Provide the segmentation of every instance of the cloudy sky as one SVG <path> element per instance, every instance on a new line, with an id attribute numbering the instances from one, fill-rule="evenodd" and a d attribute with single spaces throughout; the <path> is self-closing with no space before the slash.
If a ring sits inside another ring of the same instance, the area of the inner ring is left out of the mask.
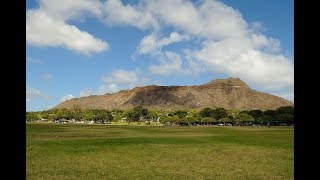
<path id="1" fill-rule="evenodd" d="M 26 13 L 26 57 L 27 67 L 26 82 L 27 86 L 26 95 L 27 111 L 36 111 L 51 108 L 63 101 L 71 98 L 87 96 L 93 94 L 113 93 L 123 89 L 128 89 L 138 86 L 154 84 L 161 85 L 193 85 L 202 84 L 217 78 L 237 77 L 243 80 L 251 87 L 256 90 L 270 93 L 294 101 L 293 91 L 294 79 L 293 0 L 271 0 L 255 1 L 233 0 L 124 0 L 27 0 Z"/>

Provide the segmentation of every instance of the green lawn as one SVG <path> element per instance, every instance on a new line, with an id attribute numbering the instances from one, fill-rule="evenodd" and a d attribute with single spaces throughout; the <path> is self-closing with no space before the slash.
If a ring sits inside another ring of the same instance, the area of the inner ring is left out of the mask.
<path id="1" fill-rule="evenodd" d="M 27 179 L 293 179 L 294 169 L 294 127 L 199 127 L 143 126 L 88 125 L 53 124 L 26 124 L 26 167 Z"/>

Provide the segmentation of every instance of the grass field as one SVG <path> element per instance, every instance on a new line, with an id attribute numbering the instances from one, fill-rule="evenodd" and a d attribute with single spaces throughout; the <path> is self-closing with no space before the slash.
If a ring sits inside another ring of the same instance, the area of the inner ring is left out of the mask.
<path id="1" fill-rule="evenodd" d="M 26 124 L 26 169 L 27 179 L 293 179 L 294 169 L 294 127 L 207 127 L 139 126 L 92 125 Z"/>

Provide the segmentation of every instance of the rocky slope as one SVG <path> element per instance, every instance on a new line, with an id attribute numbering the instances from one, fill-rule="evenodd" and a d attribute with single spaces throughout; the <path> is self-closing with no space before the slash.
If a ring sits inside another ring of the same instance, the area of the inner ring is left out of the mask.
<path id="1" fill-rule="evenodd" d="M 282 106 L 289 106 L 294 104 L 289 101 L 279 97 L 265 93 L 259 92 L 252 89 L 244 82 L 238 78 L 229 78 L 227 79 L 218 79 L 202 85 L 188 86 L 158 86 L 154 85 L 141 87 L 136 87 L 130 90 L 122 90 L 115 94 L 95 95 L 68 100 L 63 102 L 54 108 L 70 108 L 75 105 L 79 105 L 83 108 L 95 108 L 112 109 L 117 108 L 124 109 L 133 107 L 141 104 L 144 107 L 160 109 L 198 109 L 206 107 L 222 107 L 228 109 L 237 109 L 241 110 L 256 109 L 266 110 L 267 109 L 275 109 Z"/>

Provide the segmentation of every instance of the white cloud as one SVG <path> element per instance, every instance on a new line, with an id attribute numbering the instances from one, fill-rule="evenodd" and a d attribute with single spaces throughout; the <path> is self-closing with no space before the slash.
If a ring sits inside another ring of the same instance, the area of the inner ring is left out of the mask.
<path id="1" fill-rule="evenodd" d="M 203 42 L 201 46 L 197 46 L 193 49 L 182 49 L 183 54 L 176 52 L 172 52 L 176 55 L 169 57 L 156 51 L 162 47 L 162 39 L 153 34 L 145 37 L 140 43 L 138 47 L 138 53 L 143 54 L 150 53 L 153 57 L 155 53 L 160 63 L 157 65 L 151 65 L 149 69 L 156 74 L 166 75 L 175 73 L 180 74 L 183 72 L 197 72 L 205 70 L 221 73 L 241 78 L 246 81 L 265 90 L 269 90 L 275 88 L 279 89 L 293 86 L 293 65 L 292 60 L 282 55 L 281 52 L 280 40 L 261 34 L 265 29 L 260 22 L 255 22 L 250 25 L 244 20 L 240 12 L 218 1 L 204 0 L 194 4 L 189 1 L 177 0 L 171 1 L 167 0 L 161 1 L 150 0 L 145 2 L 146 6 L 163 25 L 171 27 L 180 32 L 194 37 L 198 41 Z M 163 57 L 167 57 L 167 61 L 163 61 Z"/>
<path id="2" fill-rule="evenodd" d="M 163 52 L 159 52 L 156 57 L 159 62 L 159 64 L 153 64 L 149 66 L 149 70 L 152 74 L 156 74 L 164 76 L 169 76 L 173 74 L 185 75 L 189 75 L 193 74 L 194 75 L 204 70 L 201 66 L 201 64 L 186 56 L 186 60 L 184 62 L 182 59 L 179 53 L 176 53 L 172 51 L 165 51 Z"/>
<path id="3" fill-rule="evenodd" d="M 40 0 L 40 8 L 27 11 L 27 42 L 34 45 L 43 46 L 61 46 L 85 54 L 101 52 L 109 47 L 107 43 L 76 27 L 65 22 L 71 19 L 81 20 L 84 13 L 90 14 L 96 17 L 108 26 L 131 26 L 150 33 L 141 40 L 137 48 L 138 55 L 149 55 L 157 60 L 158 64 L 151 64 L 148 69 L 153 73 L 162 75 L 179 74 L 189 74 L 194 72 L 211 71 L 241 78 L 253 86 L 268 90 L 272 89 L 293 88 L 293 59 L 282 55 L 281 45 L 279 40 L 263 34 L 266 29 L 261 22 L 253 22 L 249 23 L 244 19 L 239 11 L 221 2 L 214 0 L 203 0 L 195 2 L 184 0 L 141 0 L 134 4 L 124 3 L 120 0 L 92 1 L 81 0 L 77 1 L 65 0 L 54 1 L 50 0 Z M 95 92 L 114 92 L 124 88 L 139 84 L 142 80 L 136 71 L 117 70 L 110 75 L 102 77 L 103 83 Z M 191 41 L 191 46 L 172 49 L 168 46 L 163 53 L 162 48 L 170 44 L 179 42 L 183 43 L 187 40 Z M 167 31 L 171 31 L 171 35 L 163 36 Z M 89 94 L 83 91 L 83 95 Z"/>
<path id="4" fill-rule="evenodd" d="M 269 38 L 264 35 L 260 34 L 252 34 L 251 37 L 251 41 L 253 48 L 257 49 L 261 49 L 271 53 L 276 53 L 280 52 L 281 48 L 280 45 L 280 41 L 277 39 L 276 39 L 269 37 Z"/>
<path id="5" fill-rule="evenodd" d="M 81 90 L 80 95 L 80 97 L 84 97 L 92 95 L 96 94 L 95 93 L 95 91 L 89 88 L 88 88 Z"/>
<path id="6" fill-rule="evenodd" d="M 158 39 L 157 38 L 155 33 L 153 33 L 149 35 L 144 37 L 141 41 L 137 49 L 138 53 L 141 54 L 155 53 L 155 52 L 160 45 L 157 42 Z"/>
<path id="7" fill-rule="evenodd" d="M 293 86 L 294 79 L 293 75 L 294 71 L 293 64 L 287 58 L 282 55 L 277 55 L 271 54 L 257 50 L 255 50 L 251 47 L 250 43 L 246 43 L 245 44 L 246 40 L 238 40 L 230 39 L 225 41 L 215 42 L 208 42 L 204 44 L 202 49 L 198 51 L 194 51 L 194 58 L 196 59 L 211 70 L 216 72 L 220 72 L 228 74 L 228 75 L 238 77 L 248 82 L 261 87 L 268 90 L 275 88 L 279 88 L 289 86 Z"/>
<path id="8" fill-rule="evenodd" d="M 246 33 L 247 23 L 242 17 L 241 13 L 226 5 L 218 1 L 213 1 L 207 0 L 194 4 L 192 2 L 183 0 L 164 0 L 160 1 L 156 0 L 142 0 L 134 5 L 128 4 L 130 3 L 124 4 L 118 0 L 108 0 L 102 5 L 104 6 L 102 14 L 104 22 L 108 25 L 123 25 L 132 26 L 143 30 L 150 29 L 157 31 L 161 30 L 165 26 L 169 26 L 189 34 L 206 38 L 219 39 L 226 37 L 237 37 L 242 36 Z"/>
<path id="9" fill-rule="evenodd" d="M 45 73 L 47 74 L 43 74 L 39 77 L 42 79 L 48 81 L 53 79 L 53 75 L 49 73 Z"/>
<path id="10" fill-rule="evenodd" d="M 113 93 L 117 92 L 122 89 L 127 89 L 132 88 L 138 86 L 145 85 L 148 80 L 147 78 L 143 77 L 142 77 L 141 73 L 138 69 L 134 70 L 129 70 L 119 69 L 112 72 L 111 75 L 107 75 L 102 76 L 101 80 L 103 81 L 103 84 L 98 87 L 98 93 L 100 94 L 109 93 Z"/>
<path id="11" fill-rule="evenodd" d="M 62 97 L 61 96 L 60 102 L 65 102 L 63 101 L 69 100 L 75 98 L 73 95 L 69 94 L 67 95 L 66 95 Z"/>
<path id="12" fill-rule="evenodd" d="M 227 37 L 236 37 L 243 36 L 247 27 L 247 23 L 243 19 L 240 13 L 232 8 L 218 1 L 214 1 L 206 0 L 198 2 L 196 5 L 189 1 L 181 0 L 164 0 L 160 1 L 154 0 L 149 0 L 144 2 L 146 2 L 146 6 L 155 16 L 159 17 L 159 20 L 165 24 L 190 34 L 197 36 L 214 39 L 219 39 Z"/>
<path id="13" fill-rule="evenodd" d="M 29 102 L 35 99 L 39 98 L 44 99 L 46 99 L 51 98 L 49 96 L 43 93 L 39 90 L 35 88 L 28 86 L 26 88 L 26 101 Z"/>
<path id="14" fill-rule="evenodd" d="M 100 1 L 98 0 L 76 0 L 78 1 L 70 0 L 40 0 L 39 2 L 40 10 L 45 12 L 52 17 L 53 17 L 58 20 L 75 19 L 79 18 L 82 14 L 87 13 L 97 16 L 103 15 L 102 14 L 102 5 Z"/>
<path id="15" fill-rule="evenodd" d="M 149 54 L 153 55 L 158 54 L 162 47 L 165 46 L 166 46 L 172 43 L 175 43 L 186 40 L 188 40 L 191 38 L 187 35 L 182 35 L 176 32 L 171 32 L 169 36 L 167 37 L 160 38 L 157 34 L 157 33 L 154 32 L 144 37 L 141 41 L 137 49 L 139 54 Z"/>
<path id="16" fill-rule="evenodd" d="M 141 77 L 141 72 L 138 70 L 129 70 L 119 69 L 114 71 L 109 75 L 103 75 L 101 78 L 102 84 L 98 86 L 99 87 L 95 90 L 89 89 L 90 88 L 85 89 L 80 92 L 80 97 L 82 97 L 92 95 L 101 95 L 107 93 L 115 93 L 119 91 L 120 90 L 126 89 L 130 89 L 137 86 L 141 86 L 146 84 L 149 80 L 145 77 Z"/>
<path id="17" fill-rule="evenodd" d="M 103 84 L 98 87 L 97 92 L 99 94 L 111 93 L 115 93 L 122 89 L 121 86 L 120 84 L 120 86 L 117 84 L 112 83 L 110 84 Z M 128 88 L 124 88 L 122 85 L 123 89 L 126 89 Z"/>
<path id="18" fill-rule="evenodd" d="M 121 69 L 118 70 L 114 71 L 113 71 L 111 75 L 112 76 L 104 76 L 102 77 L 102 81 L 106 84 L 116 83 L 123 84 L 131 83 L 135 83 L 139 81 L 137 74 L 135 71 L 129 71 Z"/>
<path id="19" fill-rule="evenodd" d="M 151 65 L 149 68 L 150 72 L 154 74 L 158 74 L 167 76 L 172 74 L 181 72 L 182 68 L 182 61 L 179 55 L 173 52 L 167 51 L 166 50 L 160 58 L 159 58 L 161 62 L 160 63 L 159 65 Z"/>
<path id="20" fill-rule="evenodd" d="M 159 61 L 159 64 L 153 64 L 149 66 L 149 71 L 154 74 L 156 74 L 168 76 L 172 74 L 179 73 L 183 74 L 192 72 L 190 68 L 182 68 L 183 62 L 180 55 L 181 54 L 176 53 L 172 51 L 164 51 L 163 53 L 161 48 L 170 44 L 179 42 L 192 39 L 189 35 L 182 35 L 176 32 L 171 32 L 169 36 L 167 37 L 161 37 L 156 33 L 154 32 L 144 37 L 141 41 L 137 49 L 138 53 L 141 54 L 146 54 L 150 55 L 154 58 Z"/>
<path id="21" fill-rule="evenodd" d="M 108 25 L 126 25 L 133 26 L 135 27 L 143 30 L 152 28 L 156 28 L 158 27 L 158 23 L 152 14 L 142 5 L 144 4 L 140 4 L 133 6 L 129 4 L 124 5 L 121 0 L 107 0 L 104 4 L 104 10 L 103 21 Z"/>
<path id="22" fill-rule="evenodd" d="M 251 33 L 262 32 L 266 31 L 267 30 L 265 26 L 264 26 L 262 22 L 254 21 L 256 22 L 252 22 L 249 28 L 250 28 Z"/>
<path id="23" fill-rule="evenodd" d="M 81 0 L 77 1 L 65 0 L 54 1 L 50 0 L 40 0 L 40 9 L 32 9 L 27 11 L 26 16 L 26 37 L 27 43 L 35 46 L 46 47 L 44 46 L 59 47 L 64 47 L 76 52 L 81 53 L 87 55 L 94 53 L 98 53 L 108 49 L 108 43 L 100 39 L 96 38 L 92 35 L 84 31 L 79 30 L 76 26 L 67 24 L 66 21 L 70 19 L 74 19 L 80 15 L 85 12 L 89 12 L 96 15 L 100 15 L 99 5 L 99 1 L 91 1 Z"/>

